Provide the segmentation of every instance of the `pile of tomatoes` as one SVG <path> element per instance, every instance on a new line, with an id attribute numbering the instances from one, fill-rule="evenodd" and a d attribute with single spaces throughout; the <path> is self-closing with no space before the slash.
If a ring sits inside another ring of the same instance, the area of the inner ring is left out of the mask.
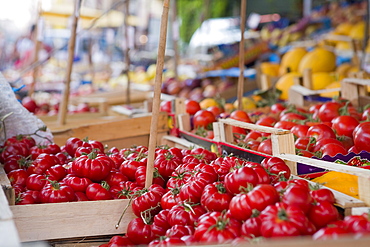
<path id="1" fill-rule="evenodd" d="M 343 219 L 334 205 L 335 198 L 330 190 L 318 187 L 314 188 L 304 179 L 291 179 L 290 170 L 283 160 L 277 157 L 266 158 L 260 163 L 250 162 L 234 156 L 218 156 L 205 148 L 180 149 L 175 147 L 159 146 L 155 151 L 153 184 L 145 189 L 148 148 L 144 146 L 136 146 L 120 149 L 113 147 L 109 149 L 98 141 L 71 137 L 60 147 L 53 143 L 41 146 L 36 144 L 31 136 L 19 135 L 6 140 L 1 149 L 0 159 L 17 196 L 17 204 L 53 203 L 97 200 L 130 199 L 133 213 L 136 217 L 129 222 L 125 235 L 114 236 L 105 246 L 128 246 L 139 245 L 160 246 L 176 244 L 194 245 L 200 243 L 236 243 L 258 237 L 265 238 L 312 235 L 314 239 L 336 238 L 340 235 L 355 234 L 360 237 L 370 231 L 370 221 L 364 216 L 349 216 Z"/>
<path id="2" fill-rule="evenodd" d="M 326 155 L 333 157 L 338 154 L 359 153 L 364 150 L 370 153 L 370 146 L 366 144 L 370 143 L 370 108 L 360 110 L 351 105 L 351 103 L 345 100 L 334 100 L 322 103 L 317 103 L 308 108 L 294 107 L 294 106 L 281 103 L 276 103 L 271 106 L 268 112 L 262 112 L 257 109 L 253 111 L 234 110 L 227 112 L 220 106 L 201 109 L 198 102 L 190 100 L 185 100 L 186 111 L 191 117 L 192 124 L 194 133 L 204 137 L 212 139 L 213 137 L 212 123 L 219 118 L 229 118 L 238 120 L 244 122 L 271 127 L 290 130 L 294 134 L 295 140 L 295 146 L 298 155 L 302 155 L 308 157 L 322 157 Z M 272 146 L 269 134 L 256 131 L 251 131 L 233 126 L 235 144 L 256 151 L 272 155 Z"/>

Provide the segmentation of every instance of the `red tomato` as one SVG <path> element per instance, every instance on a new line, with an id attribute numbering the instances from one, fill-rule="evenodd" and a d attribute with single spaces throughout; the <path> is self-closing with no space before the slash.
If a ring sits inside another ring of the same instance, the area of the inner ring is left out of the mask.
<path id="1" fill-rule="evenodd" d="M 272 143 L 271 138 L 268 138 L 260 142 L 258 147 L 257 150 L 259 152 L 264 153 L 270 155 L 272 155 Z"/>
<path id="2" fill-rule="evenodd" d="M 325 138 L 322 138 L 317 141 L 316 142 L 313 148 L 309 149 L 310 151 L 315 152 L 319 151 L 321 150 L 323 146 L 329 143 L 334 143 L 338 145 L 343 146 L 341 142 L 335 138 L 327 137 L 329 138 L 323 137 Z"/>
<path id="3" fill-rule="evenodd" d="M 136 171 L 135 174 L 135 181 L 139 186 L 143 187 L 145 186 L 146 178 L 146 171 L 147 167 L 145 166 L 139 166 Z M 153 184 L 157 184 L 164 188 L 166 184 L 166 180 L 161 176 L 156 168 L 155 167 L 153 174 L 153 178 L 152 182 Z"/>
<path id="4" fill-rule="evenodd" d="M 311 189 L 310 193 L 314 201 L 317 202 L 327 201 L 333 204 L 335 203 L 335 197 L 332 191 L 326 188 L 318 188 L 316 189 Z"/>
<path id="5" fill-rule="evenodd" d="M 354 146 L 355 144 L 356 149 L 360 151 L 363 150 L 370 152 L 370 145 L 368 145 L 370 142 L 370 122 L 363 122 L 357 126 L 353 132 Z"/>
<path id="6" fill-rule="evenodd" d="M 51 180 L 60 181 L 67 175 L 67 171 L 63 166 L 58 164 L 51 167 L 46 170 L 45 175 Z"/>
<path id="7" fill-rule="evenodd" d="M 314 228 L 307 218 L 304 212 L 298 208 L 294 206 L 286 205 L 282 203 L 276 203 L 278 204 L 268 206 L 260 215 L 261 219 L 261 235 L 266 238 L 275 237 L 280 237 L 295 236 L 312 234 L 314 232 Z"/>
<path id="8" fill-rule="evenodd" d="M 200 216 L 201 216 L 207 212 L 200 204 L 191 205 L 187 203 L 182 203 L 170 209 L 167 217 L 168 221 L 168 222 L 171 226 L 178 225 L 186 225 L 195 226 Z"/>
<path id="9" fill-rule="evenodd" d="M 340 136 L 344 135 L 345 136 L 352 137 L 354 129 L 359 125 L 359 121 L 355 118 L 351 116 L 348 116 L 345 115 L 336 117 L 332 120 L 332 127 L 336 134 Z"/>
<path id="10" fill-rule="evenodd" d="M 289 168 L 286 164 L 281 158 L 275 157 L 269 157 L 262 160 L 261 165 L 266 169 L 270 176 L 271 182 L 273 184 L 279 181 L 281 176 L 282 176 L 287 180 L 290 178 L 291 172 Z"/>
<path id="11" fill-rule="evenodd" d="M 198 110 L 194 115 L 193 120 L 194 128 L 203 127 L 206 129 L 211 129 L 211 124 L 216 121 L 216 119 L 213 113 L 207 110 Z"/>
<path id="12" fill-rule="evenodd" d="M 329 227 L 322 228 L 320 229 L 312 235 L 313 240 L 324 240 L 337 239 L 341 237 L 343 234 L 343 237 L 346 237 L 348 235 L 349 231 L 340 226 L 327 226 Z"/>
<path id="13" fill-rule="evenodd" d="M 155 158 L 154 163 L 154 167 L 158 169 L 159 174 L 167 181 L 171 175 L 180 164 L 182 164 L 182 159 L 169 153 L 165 155 L 159 155 Z"/>
<path id="14" fill-rule="evenodd" d="M 5 145 L 2 149 L 1 153 L 0 154 L 0 162 L 2 163 L 11 155 L 20 155 L 24 157 L 26 157 L 30 154 L 29 149 L 27 144 L 22 142 L 17 142 L 19 143 L 13 143 L 10 145 Z"/>
<path id="15" fill-rule="evenodd" d="M 329 102 L 325 102 L 320 108 L 318 112 L 318 116 L 321 121 L 324 122 L 330 122 L 336 117 L 340 115 L 339 110 L 342 106 L 343 108 L 343 104 L 338 102 L 331 101 Z"/>
<path id="16" fill-rule="evenodd" d="M 313 201 L 310 192 L 308 188 L 304 187 L 305 186 L 290 184 L 292 185 L 288 185 L 287 189 L 284 192 L 282 196 L 282 202 L 286 204 L 291 206 L 295 206 L 299 208 L 305 213 L 306 213 L 310 210 L 312 201 Z"/>
<path id="17" fill-rule="evenodd" d="M 131 220 L 128 225 L 126 234 L 130 241 L 131 241 L 136 245 L 146 245 L 148 244 L 156 238 L 152 230 L 152 225 L 149 224 L 149 219 L 146 223 L 143 219 L 143 218 L 139 217 Z"/>
<path id="18" fill-rule="evenodd" d="M 158 239 L 151 241 L 148 245 L 148 247 L 168 247 L 172 246 L 181 245 L 185 246 L 186 244 L 185 242 L 178 237 L 166 237 L 162 239 Z"/>
<path id="19" fill-rule="evenodd" d="M 152 216 L 156 215 L 161 209 L 160 204 L 161 199 L 165 192 L 164 188 L 159 185 L 155 184 L 152 184 L 148 189 L 144 189 L 140 191 L 140 195 L 134 198 L 132 202 L 132 209 L 135 215 L 139 217 L 140 217 L 142 212 L 144 212 L 144 211 Z"/>
<path id="20" fill-rule="evenodd" d="M 260 226 L 261 228 L 261 221 L 260 217 L 256 216 L 252 217 L 244 221 L 241 227 L 241 236 L 244 237 L 249 238 L 253 238 L 260 237 L 261 235 Z M 259 216 L 259 213 L 258 214 Z"/>
<path id="21" fill-rule="evenodd" d="M 340 153 L 341 154 L 347 154 L 347 150 L 340 144 L 332 143 L 328 143 L 324 145 L 323 145 L 320 150 L 322 152 L 322 156 L 328 155 L 332 157 L 333 157 Z"/>
<path id="22" fill-rule="evenodd" d="M 310 127 L 307 132 L 307 136 L 315 138 L 317 141 L 322 138 L 331 138 L 335 139 L 336 137 L 336 135 L 332 128 L 325 124 L 317 124 Z"/>
<path id="23" fill-rule="evenodd" d="M 181 237 L 189 235 L 193 235 L 194 231 L 194 226 L 186 225 L 175 225 L 171 227 L 171 228 L 167 230 L 165 236 L 168 237 L 172 238 L 176 238 L 180 239 Z"/>
<path id="24" fill-rule="evenodd" d="M 16 205 L 20 205 L 35 204 L 35 200 L 33 196 L 30 194 L 25 192 L 21 192 L 23 193 L 20 193 L 18 197 L 16 198 L 15 203 Z"/>
<path id="25" fill-rule="evenodd" d="M 292 121 L 303 120 L 307 119 L 307 117 L 301 114 L 293 112 L 286 112 L 288 113 L 283 113 L 285 114 L 280 115 L 280 119 L 278 120 L 283 121 Z"/>
<path id="26" fill-rule="evenodd" d="M 68 139 L 67 140 L 65 144 L 65 151 L 72 157 L 74 157 L 75 152 L 77 148 L 81 146 L 83 142 L 82 140 L 76 137 L 72 137 Z"/>
<path id="27" fill-rule="evenodd" d="M 49 183 L 45 184 L 45 185 L 41 191 L 41 202 L 44 203 L 51 203 L 68 202 L 75 201 L 76 197 L 74 192 L 72 188 L 67 185 L 53 181 L 49 181 Z"/>
<path id="28" fill-rule="evenodd" d="M 110 192 L 112 195 L 114 199 L 125 199 L 132 198 L 136 192 L 144 188 L 136 183 L 137 182 L 125 181 L 123 182 L 122 182 L 118 185 L 114 185 L 110 187 Z"/>
<path id="29" fill-rule="evenodd" d="M 81 178 L 73 175 L 69 175 L 71 176 L 66 177 L 63 181 L 68 185 L 76 192 L 86 192 L 86 188 L 93 182 L 88 178 Z"/>
<path id="30" fill-rule="evenodd" d="M 250 162 L 246 162 L 245 166 L 251 167 L 255 172 L 257 174 L 258 180 L 258 184 L 270 184 L 271 182 L 269 174 L 267 172 L 260 163 L 252 162 L 248 161 Z"/>
<path id="31" fill-rule="evenodd" d="M 175 188 L 168 190 L 163 196 L 161 199 L 161 205 L 162 209 L 170 209 L 175 206 L 179 204 L 181 201 L 181 200 L 179 196 L 179 190 L 178 188 Z"/>
<path id="32" fill-rule="evenodd" d="M 57 165 L 61 162 L 60 161 L 54 154 L 50 154 L 42 153 L 36 158 L 28 168 L 27 170 L 28 174 L 43 174 L 47 171 L 46 170 L 55 165 Z"/>
<path id="33" fill-rule="evenodd" d="M 105 179 L 105 180 L 109 185 L 110 186 L 118 185 L 122 182 L 124 181 L 128 181 L 128 178 L 120 172 L 119 171 L 115 171 L 111 170 L 111 171 Z"/>
<path id="34" fill-rule="evenodd" d="M 25 157 L 21 155 L 9 155 L 4 162 L 4 167 L 3 167 L 6 173 L 8 173 L 13 170 L 19 169 L 23 169 L 27 170 L 27 168 L 32 161 Z"/>
<path id="35" fill-rule="evenodd" d="M 28 190 L 41 191 L 46 183 L 46 177 L 43 175 L 36 174 L 32 174 L 27 178 L 26 185 L 26 186 Z"/>
<path id="36" fill-rule="evenodd" d="M 201 110 L 201 108 L 199 102 L 195 101 L 196 100 L 191 100 L 187 99 L 186 101 L 185 99 L 185 108 L 186 112 L 190 115 L 194 115 L 197 111 Z"/>
<path id="37" fill-rule="evenodd" d="M 213 174 L 205 172 L 198 171 L 191 175 L 186 182 L 180 189 L 180 191 L 179 195 L 182 201 L 186 201 L 194 203 L 199 203 L 205 186 L 216 181 L 217 179 L 217 174 L 215 173 Z"/>
<path id="38" fill-rule="evenodd" d="M 247 112 L 246 112 L 242 110 L 236 110 L 232 112 L 231 113 L 229 118 L 232 119 L 234 119 L 239 121 L 248 123 L 252 123 L 252 122 Z M 233 133 L 235 133 L 246 134 L 247 130 L 243 128 L 233 126 L 232 129 Z"/>
<path id="39" fill-rule="evenodd" d="M 11 185 L 15 185 L 15 184 L 23 186 L 23 187 L 26 186 L 26 182 L 28 177 L 28 175 L 26 171 L 22 169 L 15 169 L 17 170 L 13 170 L 7 174 L 7 176 L 11 184 Z"/>
<path id="40" fill-rule="evenodd" d="M 21 142 L 27 144 L 27 145 L 29 149 L 36 145 L 36 141 L 35 140 L 32 136 L 27 135 L 23 135 L 21 134 L 9 138 L 4 142 L 4 146 L 5 146 Z"/>
<path id="41" fill-rule="evenodd" d="M 291 131 L 295 136 L 299 138 L 300 137 L 308 136 L 307 135 L 307 131 L 308 133 L 309 126 L 303 124 L 299 124 L 294 126 L 290 129 Z"/>
<path id="42" fill-rule="evenodd" d="M 369 215 L 366 213 L 359 215 L 354 215 L 346 216 L 343 221 L 346 228 L 349 232 L 354 233 L 369 233 L 370 231 L 370 224 Z"/>
<path id="43" fill-rule="evenodd" d="M 339 215 L 338 211 L 334 205 L 330 202 L 326 201 L 322 201 L 313 205 L 308 213 L 308 216 L 310 220 L 316 227 L 318 229 L 325 227 L 332 222 L 339 220 Z"/>
<path id="44" fill-rule="evenodd" d="M 167 112 L 167 113 L 171 113 L 172 111 L 172 101 L 170 100 L 163 100 L 165 101 L 161 101 L 160 106 L 160 111 Z"/>
<path id="45" fill-rule="evenodd" d="M 312 137 L 306 136 L 302 136 L 304 137 L 298 137 L 295 141 L 295 148 L 301 150 L 308 150 L 312 151 L 315 147 L 315 139 Z"/>
<path id="46" fill-rule="evenodd" d="M 224 112 L 223 108 L 222 108 L 218 106 L 211 106 L 206 109 L 207 110 L 213 113 L 216 118 L 219 117 L 222 112 Z"/>
<path id="47" fill-rule="evenodd" d="M 163 236 L 165 236 L 167 230 L 171 228 L 171 226 L 168 221 L 168 217 L 169 211 L 168 209 L 163 209 L 157 214 L 153 217 L 152 231 L 154 235 L 158 237 Z"/>
<path id="48" fill-rule="evenodd" d="M 283 129 L 290 130 L 296 125 L 297 125 L 299 124 L 291 121 L 278 121 L 274 126 L 274 128 Z"/>
<path id="49" fill-rule="evenodd" d="M 85 177 L 90 179 L 95 182 L 100 181 L 107 177 L 110 172 L 114 166 L 114 162 L 107 156 L 102 154 L 97 154 L 93 152 L 88 155 L 83 155 L 79 157 L 72 162 L 72 172 L 76 175 L 80 177 Z"/>
<path id="50" fill-rule="evenodd" d="M 282 104 L 280 103 L 276 103 L 272 105 L 271 104 L 270 111 L 271 109 L 271 113 L 279 115 L 277 114 L 279 114 L 284 110 L 287 108 Z"/>
<path id="51" fill-rule="evenodd" d="M 92 183 L 87 186 L 86 191 L 86 195 L 89 200 L 109 200 L 114 199 L 109 191 L 109 185 L 105 182 L 100 183 L 102 184 L 96 183 Z"/>
<path id="52" fill-rule="evenodd" d="M 264 126 L 273 127 L 277 121 L 277 119 L 271 116 L 265 116 L 263 117 L 258 120 L 257 120 L 255 124 Z"/>
<path id="53" fill-rule="evenodd" d="M 227 174 L 224 179 L 225 185 L 225 187 L 228 192 L 233 194 L 237 194 L 244 190 L 250 186 L 256 186 L 258 182 L 258 177 L 254 170 L 250 167 L 245 166 L 240 168 L 239 168 Z"/>
<path id="54" fill-rule="evenodd" d="M 108 243 L 107 247 L 120 247 L 118 246 L 133 247 L 135 244 L 126 236 L 121 236 L 115 235 L 117 236 L 113 236 Z"/>
<path id="55" fill-rule="evenodd" d="M 200 217 L 196 228 L 194 234 L 195 239 L 200 242 L 206 243 L 219 244 L 230 243 L 236 238 L 240 236 L 240 232 L 241 224 L 239 221 L 220 212 L 209 212 Z"/>
<path id="56" fill-rule="evenodd" d="M 233 195 L 226 190 L 223 182 L 214 182 L 214 183 L 206 185 L 202 193 L 201 200 L 201 205 L 208 211 L 216 211 L 221 212 L 225 210 L 225 211 L 229 209 L 229 204 L 233 196 Z"/>

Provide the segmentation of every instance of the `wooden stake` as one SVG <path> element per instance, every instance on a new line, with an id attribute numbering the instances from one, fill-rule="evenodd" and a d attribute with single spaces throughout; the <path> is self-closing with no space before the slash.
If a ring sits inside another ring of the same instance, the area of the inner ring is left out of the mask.
<path id="1" fill-rule="evenodd" d="M 40 25 L 41 21 L 41 3 L 39 0 L 38 5 L 38 20 L 36 24 L 35 23 L 35 28 L 34 32 L 36 35 L 33 39 L 33 40 L 35 43 L 35 52 L 34 59 L 33 63 L 37 63 L 39 59 L 39 52 L 42 44 L 41 35 L 39 35 L 41 32 L 42 26 Z M 37 79 L 40 67 L 38 66 L 37 65 L 34 69 L 33 73 L 32 82 L 30 85 L 30 88 L 28 92 L 28 96 L 33 97 L 34 92 Z"/>
<path id="2" fill-rule="evenodd" d="M 242 0 L 241 3 L 241 13 L 240 11 L 241 19 L 241 23 L 240 27 L 241 31 L 241 38 L 239 46 L 239 68 L 240 72 L 238 82 L 237 93 L 238 105 L 238 109 L 241 110 L 243 109 L 242 98 L 243 98 L 244 78 L 244 68 L 245 64 L 244 49 L 244 34 L 245 30 L 246 14 L 246 8 L 247 2 L 246 0 Z"/>
<path id="3" fill-rule="evenodd" d="M 154 168 L 154 161 L 155 149 L 157 145 L 157 139 L 158 119 L 160 103 L 161 88 L 164 63 L 165 50 L 166 46 L 166 42 L 167 26 L 168 20 L 169 4 L 170 0 L 164 0 L 163 5 L 163 10 L 161 20 L 160 35 L 157 61 L 153 100 L 152 115 L 148 152 L 148 160 L 146 172 L 146 176 L 145 187 L 148 188 L 152 184 Z"/>
<path id="4" fill-rule="evenodd" d="M 73 66 L 74 54 L 76 39 L 76 33 L 80 11 L 81 4 L 82 0 L 75 0 L 75 6 L 73 18 L 72 22 L 71 35 L 68 46 L 68 61 L 66 73 L 65 87 L 64 87 L 62 99 L 60 106 L 60 110 L 58 116 L 58 124 L 61 125 L 65 125 L 66 123 L 66 117 L 68 109 L 69 100 L 71 75 Z"/>
<path id="5" fill-rule="evenodd" d="M 127 78 L 126 97 L 126 104 L 130 105 L 131 103 L 131 91 L 130 93 L 131 84 L 129 75 L 130 67 L 130 60 L 129 53 L 130 49 L 129 44 L 128 26 L 129 8 L 129 0 L 126 0 L 125 2 L 124 13 L 124 19 L 125 39 L 125 44 L 126 42 L 125 51 L 125 57 L 126 67 L 125 74 Z"/>
<path id="6" fill-rule="evenodd" d="M 172 24 L 171 26 L 172 30 L 172 38 L 174 53 L 174 72 L 175 78 L 177 81 L 178 77 L 178 70 L 179 58 L 178 41 L 179 37 L 178 36 L 179 34 L 177 16 L 177 0 L 173 0 L 173 2 L 171 8 L 172 12 L 171 10 L 172 16 L 171 14 Z"/>

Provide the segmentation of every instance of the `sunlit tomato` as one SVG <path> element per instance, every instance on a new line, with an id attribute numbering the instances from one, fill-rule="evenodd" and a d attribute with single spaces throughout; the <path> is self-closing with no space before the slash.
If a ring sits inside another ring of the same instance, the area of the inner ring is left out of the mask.
<path id="1" fill-rule="evenodd" d="M 222 108 L 218 106 L 211 106 L 206 109 L 207 110 L 213 113 L 216 118 L 224 111 L 223 108 Z"/>
<path id="2" fill-rule="evenodd" d="M 261 235 L 260 229 L 261 225 L 261 220 L 259 216 L 259 213 L 255 214 L 257 215 L 251 217 L 244 221 L 241 227 L 241 236 L 244 237 L 249 238 L 253 238 L 260 237 Z"/>
<path id="3" fill-rule="evenodd" d="M 57 181 L 49 181 L 43 188 L 40 193 L 41 193 L 41 202 L 44 203 L 51 203 L 68 202 L 75 201 L 76 199 L 75 193 L 72 188 L 65 184 L 56 182 Z"/>
<path id="4" fill-rule="evenodd" d="M 255 124 L 264 126 L 273 127 L 277 121 L 277 119 L 271 116 L 265 116 L 257 120 Z"/>
<path id="5" fill-rule="evenodd" d="M 149 188 L 141 190 L 139 194 L 139 196 L 135 197 L 132 202 L 132 209 L 135 215 L 139 217 L 141 216 L 141 213 L 145 211 L 146 213 L 151 215 L 153 216 L 157 214 L 161 209 L 160 202 L 162 197 L 165 193 L 165 189 L 159 185 L 155 184 L 152 184 Z"/>
<path id="6" fill-rule="evenodd" d="M 239 121 L 248 123 L 252 123 L 252 122 L 247 112 L 246 112 L 242 110 L 236 110 L 232 112 L 231 113 L 229 118 L 232 119 L 234 119 Z M 232 129 L 233 133 L 247 134 L 247 130 L 243 128 L 239 127 L 237 127 L 233 126 Z"/>
<path id="7" fill-rule="evenodd" d="M 308 216 L 311 222 L 319 229 L 326 226 L 332 222 L 339 220 L 339 215 L 338 211 L 334 205 L 330 202 L 326 201 L 322 201 L 312 205 L 310 210 L 309 211 Z"/>
<path id="8" fill-rule="evenodd" d="M 228 210 L 229 206 L 229 204 L 233 196 L 233 195 L 226 190 L 223 182 L 215 182 L 207 185 L 204 189 L 202 193 L 201 200 L 201 205 L 208 211 L 216 211 L 220 212 Z"/>
<path id="9" fill-rule="evenodd" d="M 301 114 L 293 112 L 289 112 L 287 113 L 282 114 L 284 115 L 280 115 L 280 119 L 278 120 L 283 121 L 292 121 L 303 120 L 307 119 L 307 117 Z"/>
<path id="10" fill-rule="evenodd" d="M 199 102 L 198 102 L 194 100 L 187 99 L 186 101 L 185 99 L 185 109 L 188 114 L 193 115 L 198 111 L 202 109 L 201 108 Z"/>
<path id="11" fill-rule="evenodd" d="M 83 155 L 79 157 L 72 162 L 72 169 L 73 173 L 80 177 L 85 177 L 90 179 L 96 182 L 103 180 L 109 174 L 111 170 L 114 166 L 114 162 L 107 156 L 102 154 L 97 154 L 93 152 L 87 155 Z"/>
<path id="12" fill-rule="evenodd" d="M 346 228 L 347 229 L 352 233 L 370 233 L 370 222 L 368 213 L 364 213 L 360 215 L 353 215 L 345 216 L 344 220 L 343 221 Z"/>
<path id="13" fill-rule="evenodd" d="M 313 148 L 309 149 L 311 151 L 315 152 L 320 151 L 323 146 L 329 143 L 334 143 L 338 145 L 343 146 L 341 142 L 335 138 L 329 138 L 323 137 L 325 138 L 322 138 L 317 141 L 316 142 Z"/>
<path id="14" fill-rule="evenodd" d="M 272 155 L 272 143 L 271 138 L 268 138 L 260 142 L 259 147 L 258 145 L 257 151 L 263 153 L 270 155 Z"/>
<path id="15" fill-rule="evenodd" d="M 110 189 L 108 184 L 104 181 L 101 183 L 92 183 L 87 186 L 86 191 L 86 195 L 89 200 L 109 200 L 114 199 L 109 191 L 109 189 Z"/>
<path id="16" fill-rule="evenodd" d="M 284 177 L 287 181 L 290 177 L 291 173 L 290 169 L 282 159 L 277 157 L 267 157 L 262 160 L 261 164 L 268 172 L 270 176 L 271 182 L 273 184 L 279 181 L 281 177 Z"/>
<path id="17" fill-rule="evenodd" d="M 194 226 L 186 225 L 175 225 L 166 231 L 166 232 L 165 236 L 168 237 L 180 239 L 181 237 L 189 235 L 193 235 L 194 231 Z"/>
<path id="18" fill-rule="evenodd" d="M 276 103 L 272 105 L 271 104 L 270 111 L 271 109 L 271 113 L 279 115 L 277 114 L 279 114 L 284 110 L 287 108 L 282 104 L 280 103 Z"/>
<path id="19" fill-rule="evenodd" d="M 26 186 L 28 190 L 41 191 L 44 186 L 46 183 L 46 177 L 43 175 L 36 174 L 31 174 L 28 178 L 27 177 Z"/>
<path id="20" fill-rule="evenodd" d="M 359 121 L 355 118 L 351 116 L 344 115 L 342 116 L 335 117 L 332 121 L 332 127 L 334 131 L 335 131 L 337 135 L 342 136 L 342 135 L 352 137 L 354 129 L 359 125 Z"/>
<path id="21" fill-rule="evenodd" d="M 285 191 L 284 192 L 282 198 L 282 202 L 288 205 L 299 207 L 302 211 L 306 213 L 310 210 L 312 201 L 313 201 L 309 189 L 304 187 L 304 186 L 292 184 L 289 184 Z"/>
<path id="22" fill-rule="evenodd" d="M 322 156 L 328 155 L 332 157 L 336 156 L 338 154 L 347 154 L 347 150 L 340 144 L 341 145 L 334 143 L 328 143 L 324 145 L 320 148 L 321 153 L 322 151 Z"/>
<path id="23" fill-rule="evenodd" d="M 336 135 L 332 128 L 325 124 L 317 124 L 310 127 L 307 132 L 307 136 L 312 137 L 313 137 L 317 140 L 321 139 L 322 138 L 336 138 Z"/>
<path id="24" fill-rule="evenodd" d="M 354 144 L 357 150 L 364 150 L 368 152 L 370 152 L 370 144 L 369 146 L 370 140 L 370 122 L 363 122 L 358 125 L 353 132 L 353 134 Z"/>
<path id="25" fill-rule="evenodd" d="M 172 111 L 172 104 L 171 100 L 163 100 L 160 104 L 160 111 L 166 112 L 169 113 L 173 112 Z"/>
<path id="26" fill-rule="evenodd" d="M 274 126 L 274 128 L 282 129 L 291 130 L 293 126 L 297 125 L 299 124 L 292 121 L 278 121 Z"/>
<path id="27" fill-rule="evenodd" d="M 126 234 L 129 239 L 136 245 L 146 245 L 148 244 L 156 238 L 152 230 L 152 226 L 147 218 L 144 222 L 143 218 L 146 219 L 143 217 L 139 217 L 131 220 L 128 225 Z"/>
<path id="28" fill-rule="evenodd" d="M 240 168 L 239 168 L 227 174 L 224 179 L 225 185 L 226 190 L 231 193 L 233 194 L 237 194 L 244 190 L 249 186 L 256 186 L 258 182 L 258 177 L 254 170 L 250 167 L 245 166 Z"/>
<path id="29" fill-rule="evenodd" d="M 210 129 L 210 125 L 214 122 L 216 121 L 216 119 L 213 113 L 207 110 L 200 110 L 195 113 L 193 119 L 194 128 L 201 127 L 203 127 L 207 129 Z"/>
<path id="30" fill-rule="evenodd" d="M 291 131 L 296 137 L 300 137 L 307 136 L 307 131 L 308 133 L 309 126 L 303 124 L 299 124 L 294 126 L 290 129 Z"/>
<path id="31" fill-rule="evenodd" d="M 26 186 L 26 182 L 28 177 L 28 173 L 25 170 L 21 169 L 15 169 L 17 170 L 13 170 L 7 174 L 7 176 L 12 186 L 13 185 L 17 184 L 22 186 Z"/>
<path id="32" fill-rule="evenodd" d="M 168 219 L 168 223 L 172 226 L 177 225 L 186 225 L 195 226 L 200 216 L 201 216 L 207 212 L 200 204 L 197 204 L 191 205 L 187 203 L 182 203 L 180 204 L 175 206 L 169 210 L 167 218 Z"/>
<path id="33" fill-rule="evenodd" d="M 247 133 L 244 139 L 244 141 L 251 140 L 249 139 L 256 140 L 257 140 L 262 137 L 262 136 L 261 132 L 257 131 L 249 131 L 251 132 Z"/>
<path id="34" fill-rule="evenodd" d="M 331 101 L 329 102 L 325 102 L 320 108 L 318 112 L 318 116 L 321 121 L 324 122 L 330 122 L 336 117 L 340 115 L 339 110 L 342 106 L 343 108 L 343 104 L 338 102 Z"/>
<path id="35" fill-rule="evenodd" d="M 72 157 L 74 157 L 75 152 L 77 148 L 81 146 L 83 142 L 82 140 L 76 137 L 72 137 L 68 139 L 67 140 L 65 144 L 65 151 Z"/>
<path id="36" fill-rule="evenodd" d="M 341 237 L 346 237 L 346 235 L 350 232 L 341 226 L 329 226 L 320 229 L 312 235 L 313 240 L 324 240 L 337 239 Z"/>
<path id="37" fill-rule="evenodd" d="M 313 150 L 315 146 L 315 139 L 311 137 L 305 136 L 301 137 L 298 137 L 295 141 L 295 148 L 301 150 Z"/>
<path id="38" fill-rule="evenodd" d="M 218 212 L 211 212 L 207 213 L 200 217 L 196 228 L 194 234 L 195 239 L 201 242 L 207 243 L 218 244 L 230 243 L 236 238 L 240 236 L 241 223 L 237 220 L 222 213 Z"/>

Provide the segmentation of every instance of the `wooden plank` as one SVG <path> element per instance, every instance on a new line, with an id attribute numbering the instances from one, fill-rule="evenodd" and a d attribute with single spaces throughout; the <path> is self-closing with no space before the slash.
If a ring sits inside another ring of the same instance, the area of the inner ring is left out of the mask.
<path id="1" fill-rule="evenodd" d="M 272 152 L 273 156 L 276 156 L 283 153 L 290 154 L 295 154 L 295 150 L 294 137 L 293 133 L 289 133 L 282 135 L 278 135 L 272 134 L 271 136 L 272 148 Z M 287 164 L 291 171 L 291 174 L 296 175 L 297 175 L 297 163 L 293 161 L 285 160 L 286 164 Z"/>
<path id="2" fill-rule="evenodd" d="M 352 215 L 360 215 L 366 213 L 370 213 L 370 207 L 354 207 L 353 209 L 352 207 L 351 214 Z"/>
<path id="3" fill-rule="evenodd" d="M 301 156 L 290 154 L 286 154 L 282 153 L 277 156 L 283 159 L 305 164 L 325 169 L 334 171 L 341 172 L 353 175 L 358 176 L 359 180 L 358 186 L 359 188 L 359 198 L 368 206 L 370 206 L 370 189 L 369 191 L 370 183 L 370 170 L 365 169 L 357 167 L 339 164 L 326 161 L 313 159 Z"/>
<path id="4" fill-rule="evenodd" d="M 130 220 L 136 217 L 133 213 L 131 207 L 128 208 L 118 228 L 115 227 L 122 212 L 129 202 L 128 198 L 120 200 L 90 201 L 79 202 L 55 203 L 28 205 L 21 205 L 9 206 L 13 214 L 13 218 L 22 242 L 63 238 L 117 234 L 121 234 L 126 232 L 127 226 Z"/>
<path id="5" fill-rule="evenodd" d="M 183 131 L 187 131 L 189 132 L 191 131 L 190 118 L 189 114 L 181 114 L 177 115 L 177 118 L 179 129 Z"/>
<path id="6" fill-rule="evenodd" d="M 7 199 L 2 189 L 0 187 L 0 238 L 1 242 L 0 245 L 3 246 L 16 246 L 14 247 L 20 246 L 20 241 L 17 230 L 14 223 L 13 219 L 13 215 L 9 207 Z"/>
<path id="7" fill-rule="evenodd" d="M 289 130 L 281 129 L 270 127 L 259 125 L 248 123 L 232 119 L 219 119 L 219 122 L 230 125 L 247 129 L 259 131 L 272 134 L 281 135 L 290 133 L 290 131 Z"/>
<path id="8" fill-rule="evenodd" d="M 171 147 L 175 147 L 185 149 L 190 149 L 196 147 L 200 147 L 200 146 L 187 140 L 173 136 L 166 135 L 162 137 L 161 145 L 167 145 Z"/>

